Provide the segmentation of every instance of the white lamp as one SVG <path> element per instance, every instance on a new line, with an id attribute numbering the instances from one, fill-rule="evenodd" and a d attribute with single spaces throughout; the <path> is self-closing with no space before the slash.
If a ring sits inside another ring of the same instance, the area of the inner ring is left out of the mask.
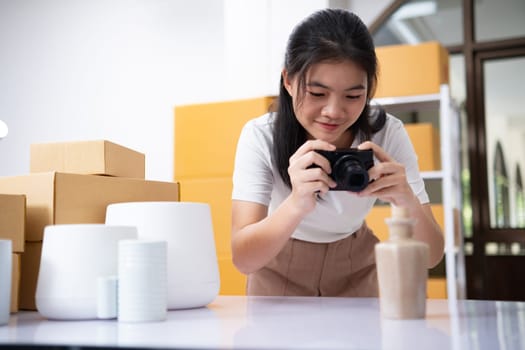
<path id="1" fill-rule="evenodd" d="M 0 120 L 0 139 L 1 139 L 7 136 L 8 132 L 8 127 L 6 123 L 4 121 Z"/>

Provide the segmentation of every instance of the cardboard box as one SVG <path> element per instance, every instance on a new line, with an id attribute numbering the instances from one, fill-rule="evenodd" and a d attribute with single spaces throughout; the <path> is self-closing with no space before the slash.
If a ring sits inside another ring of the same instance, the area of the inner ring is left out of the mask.
<path id="1" fill-rule="evenodd" d="M 441 160 L 440 139 L 438 130 L 430 123 L 416 123 L 414 124 L 405 124 L 405 128 L 410 138 L 418 157 L 419 171 L 432 171 L 441 169 Z"/>
<path id="2" fill-rule="evenodd" d="M 8 239 L 12 240 L 12 244 L 13 252 L 24 252 L 25 231 L 26 209 L 26 199 L 25 195 L 2 194 L 0 190 L 0 239 Z"/>
<path id="3" fill-rule="evenodd" d="M 168 182 L 151 181 L 128 178 L 50 172 L 11 177 L 0 177 L 0 193 L 21 194 L 26 194 L 26 246 L 28 241 L 42 241 L 44 226 L 52 224 L 91 223 L 105 223 L 106 206 L 112 203 L 138 201 L 179 201 L 179 195 L 178 183 Z"/>
<path id="4" fill-rule="evenodd" d="M 30 148 L 30 173 L 55 171 L 80 174 L 107 175 L 121 177 L 127 177 L 145 179 L 145 155 L 130 149 L 105 140 L 66 142 L 54 143 L 32 144 Z"/>
<path id="5" fill-rule="evenodd" d="M 427 42 L 415 45 L 398 45 L 378 47 L 376 50 L 379 66 L 378 86 L 374 98 L 386 97 L 410 96 L 414 95 L 439 93 L 440 89 L 440 85 L 449 83 L 449 55 L 447 50 L 438 42 Z"/>
<path id="6" fill-rule="evenodd" d="M 36 304 L 35 297 L 39 271 L 42 246 L 42 242 L 26 242 L 26 248 L 21 257 L 21 270 L 19 290 L 19 310 L 36 310 Z"/>
<path id="7" fill-rule="evenodd" d="M 12 272 L 11 293 L 11 297 L 10 312 L 13 313 L 17 312 L 19 309 L 19 292 L 21 272 L 21 254 L 14 253 L 16 254 L 12 254 Z"/>

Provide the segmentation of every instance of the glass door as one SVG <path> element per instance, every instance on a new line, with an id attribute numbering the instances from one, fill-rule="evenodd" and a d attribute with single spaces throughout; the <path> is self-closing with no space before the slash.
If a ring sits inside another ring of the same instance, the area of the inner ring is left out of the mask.
<path id="1" fill-rule="evenodd" d="M 525 80 L 525 48 L 504 51 L 479 53 L 476 58 L 476 69 L 481 88 L 477 90 L 476 101 L 480 118 L 483 122 L 484 130 L 480 135 L 484 158 L 478 158 L 480 162 L 478 169 L 480 173 L 482 198 L 488 199 L 481 205 L 481 224 L 475 238 L 477 248 L 481 258 L 476 268 L 483 281 L 483 299 L 525 300 L 525 276 L 520 271 L 525 262 L 525 221 L 524 192 L 521 168 L 525 167 L 525 90 L 522 85 Z"/>
<path id="2" fill-rule="evenodd" d="M 525 109 L 523 104 L 525 97 L 525 57 L 510 57 L 512 58 L 491 59 L 483 62 L 484 92 L 484 104 L 486 131 L 487 165 L 490 223 L 490 228 L 524 228 L 522 219 L 524 212 L 520 203 L 523 196 L 521 173 L 519 169 L 525 166 Z M 525 246 L 518 250 L 525 250 Z"/>

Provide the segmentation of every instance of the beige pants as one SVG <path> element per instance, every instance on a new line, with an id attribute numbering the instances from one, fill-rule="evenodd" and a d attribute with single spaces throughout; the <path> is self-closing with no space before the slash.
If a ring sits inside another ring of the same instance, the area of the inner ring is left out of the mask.
<path id="1" fill-rule="evenodd" d="M 247 295 L 300 296 L 334 296 L 357 297 L 378 297 L 377 277 L 374 253 L 374 246 L 379 240 L 365 224 L 357 231 L 345 239 L 329 243 L 314 243 L 294 239 L 290 239 L 280 253 L 264 267 L 248 276 Z"/>

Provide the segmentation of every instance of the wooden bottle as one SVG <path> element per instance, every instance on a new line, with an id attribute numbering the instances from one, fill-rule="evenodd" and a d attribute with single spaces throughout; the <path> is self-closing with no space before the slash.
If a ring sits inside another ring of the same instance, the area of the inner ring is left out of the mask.
<path id="1" fill-rule="evenodd" d="M 381 317 L 391 319 L 411 319 L 424 318 L 426 310 L 426 290 L 428 274 L 428 259 L 429 249 L 428 245 L 412 238 L 414 224 L 414 220 L 410 218 L 406 208 L 392 206 L 391 217 L 385 220 L 389 228 L 389 237 L 387 241 L 376 244 L 375 250 L 379 289 Z"/>

